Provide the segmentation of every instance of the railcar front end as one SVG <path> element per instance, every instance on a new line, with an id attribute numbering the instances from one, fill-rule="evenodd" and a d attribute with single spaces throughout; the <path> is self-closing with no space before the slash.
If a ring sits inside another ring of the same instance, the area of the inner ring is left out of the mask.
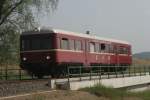
<path id="1" fill-rule="evenodd" d="M 25 69 L 26 70 L 30 73 L 36 75 L 34 76 L 42 77 L 44 75 L 49 75 L 51 70 L 52 66 L 56 64 L 56 53 L 54 49 L 56 48 L 56 41 L 55 34 L 51 33 L 50 35 L 50 32 L 35 31 L 33 32 L 28 32 L 22 33 L 22 35 L 20 37 L 20 55 L 21 59 L 20 64 L 21 68 Z"/>

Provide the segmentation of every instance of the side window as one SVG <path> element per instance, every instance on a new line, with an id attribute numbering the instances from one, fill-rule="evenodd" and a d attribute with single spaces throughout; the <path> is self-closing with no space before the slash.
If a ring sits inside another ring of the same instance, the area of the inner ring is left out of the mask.
<path id="1" fill-rule="evenodd" d="M 101 52 L 101 44 L 99 44 L 99 52 Z"/>
<path id="2" fill-rule="evenodd" d="M 106 46 L 103 42 L 101 45 L 100 43 L 101 50 L 100 48 L 101 52 L 104 52 L 106 48 Z"/>
<path id="3" fill-rule="evenodd" d="M 117 46 L 117 53 L 120 54 L 120 50 L 121 51 L 119 46 Z"/>
<path id="4" fill-rule="evenodd" d="M 61 47 L 61 38 L 57 38 L 57 44 L 58 42 L 57 46 L 59 47 L 56 48 L 60 49 Z"/>
<path id="5" fill-rule="evenodd" d="M 99 44 L 97 42 L 96 44 L 96 52 L 99 52 L 100 50 Z"/>
<path id="6" fill-rule="evenodd" d="M 80 51 L 81 51 L 82 47 L 81 45 L 81 41 L 76 40 L 75 43 L 75 48 L 76 46 L 75 50 Z"/>
<path id="7" fill-rule="evenodd" d="M 121 54 L 128 54 L 128 49 L 125 47 L 119 47 L 118 53 Z"/>
<path id="8" fill-rule="evenodd" d="M 81 41 L 82 43 L 82 50 L 85 50 L 85 45 L 87 44 L 83 41 Z"/>
<path id="9" fill-rule="evenodd" d="M 61 41 L 61 49 L 69 49 L 69 43 L 68 39 L 64 38 L 62 38 Z"/>
<path id="10" fill-rule="evenodd" d="M 70 50 L 75 50 L 75 46 L 74 43 L 75 45 L 74 40 L 70 40 Z"/>
<path id="11" fill-rule="evenodd" d="M 128 48 L 125 47 L 123 48 L 124 54 L 128 54 Z"/>
<path id="12" fill-rule="evenodd" d="M 95 43 L 91 42 L 90 43 L 90 52 L 95 52 Z"/>
<path id="13" fill-rule="evenodd" d="M 111 43 L 109 46 L 109 51 L 110 53 L 114 53 L 114 47 Z"/>
<path id="14" fill-rule="evenodd" d="M 129 50 L 130 49 L 126 48 L 126 54 L 129 54 Z"/>
<path id="15" fill-rule="evenodd" d="M 120 52 L 118 53 L 123 54 L 124 54 L 124 50 L 123 47 L 120 47 Z"/>
<path id="16" fill-rule="evenodd" d="M 110 45 L 109 44 L 105 44 L 105 52 L 108 53 L 110 52 L 110 47 L 109 49 Z"/>

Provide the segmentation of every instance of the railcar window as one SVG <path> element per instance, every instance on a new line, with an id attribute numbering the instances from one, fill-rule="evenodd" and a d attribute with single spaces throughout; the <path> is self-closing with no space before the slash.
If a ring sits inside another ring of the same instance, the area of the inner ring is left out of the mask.
<path id="1" fill-rule="evenodd" d="M 25 38 L 21 40 L 21 49 L 22 51 L 31 50 L 38 50 L 51 49 L 52 47 L 52 38 L 48 38 L 36 37 L 35 38 L 33 37 L 31 38 Z"/>
<path id="2" fill-rule="evenodd" d="M 129 54 L 129 50 L 130 49 L 126 48 L 126 54 Z"/>
<path id="3" fill-rule="evenodd" d="M 84 42 L 82 42 L 82 50 L 85 50 L 85 47 L 86 43 Z"/>
<path id="4" fill-rule="evenodd" d="M 22 40 L 21 43 L 21 48 L 22 52 L 24 50 L 29 50 L 30 48 L 30 40 Z"/>
<path id="5" fill-rule="evenodd" d="M 128 49 L 125 47 L 119 47 L 118 53 L 121 54 L 128 54 Z"/>
<path id="6" fill-rule="evenodd" d="M 96 44 L 96 52 L 99 52 L 100 50 L 99 44 L 97 42 Z"/>
<path id="7" fill-rule="evenodd" d="M 79 51 L 83 50 L 82 49 L 81 41 L 76 40 L 75 43 L 75 48 L 76 46 L 75 50 Z"/>
<path id="8" fill-rule="evenodd" d="M 105 51 L 106 47 L 106 46 L 103 42 L 100 47 L 101 47 L 101 52 Z"/>
<path id="9" fill-rule="evenodd" d="M 124 54 L 128 54 L 128 49 L 124 47 L 123 50 Z"/>
<path id="10" fill-rule="evenodd" d="M 124 50 L 122 46 L 120 49 L 120 54 L 124 54 Z"/>
<path id="11" fill-rule="evenodd" d="M 99 52 L 101 52 L 101 44 L 99 44 Z"/>
<path id="12" fill-rule="evenodd" d="M 117 49 L 119 55 L 120 53 L 121 55 L 121 47 L 118 47 L 118 51 Z"/>
<path id="13" fill-rule="evenodd" d="M 74 40 L 70 40 L 70 50 L 75 50 L 75 46 L 74 43 L 75 45 Z"/>
<path id="14" fill-rule="evenodd" d="M 108 53 L 110 52 L 110 48 L 109 50 L 110 45 L 109 44 L 105 44 L 105 52 Z"/>
<path id="15" fill-rule="evenodd" d="M 114 47 L 111 43 L 109 46 L 109 51 L 110 53 L 114 53 Z"/>
<path id="16" fill-rule="evenodd" d="M 91 42 L 90 45 L 90 52 L 95 52 L 95 43 Z"/>
<path id="17" fill-rule="evenodd" d="M 61 43 L 61 48 L 64 49 L 69 49 L 69 43 L 68 39 L 64 38 L 62 38 Z"/>
<path id="18" fill-rule="evenodd" d="M 53 48 L 52 47 L 51 39 L 47 38 L 45 39 L 43 39 L 43 43 L 42 43 L 40 48 L 45 49 Z"/>
<path id="19" fill-rule="evenodd" d="M 40 40 L 36 39 L 32 39 L 31 42 L 31 49 L 34 50 L 39 50 L 40 48 Z"/>

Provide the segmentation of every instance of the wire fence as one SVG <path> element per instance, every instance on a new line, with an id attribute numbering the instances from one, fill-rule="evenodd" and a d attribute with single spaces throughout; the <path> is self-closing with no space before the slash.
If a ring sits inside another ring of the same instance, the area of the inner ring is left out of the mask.
<path id="1" fill-rule="evenodd" d="M 26 70 L 18 69 L 1 69 L 0 72 L 0 80 L 22 80 L 31 79 L 35 79 L 37 78 L 32 75 L 28 75 L 30 74 L 25 71 Z"/>
<path id="2" fill-rule="evenodd" d="M 128 77 L 139 76 L 150 75 L 150 66 L 123 66 L 119 67 L 121 66 L 102 66 L 96 67 L 98 66 L 93 66 L 89 68 L 87 67 L 88 68 L 80 66 L 81 67 L 79 67 L 72 66 L 68 68 L 68 80 L 72 77 L 79 77 L 80 82 L 83 78 L 83 80 L 86 79 L 90 80 L 93 79 L 106 79 L 113 78 Z"/>
<path id="3" fill-rule="evenodd" d="M 137 76 L 150 75 L 150 66 L 120 66 L 122 67 L 114 66 L 116 67 L 112 66 L 97 66 L 99 67 L 95 66 L 88 67 L 78 66 L 80 67 L 74 66 L 69 66 L 66 73 L 65 77 L 71 78 L 76 77 L 80 78 L 80 80 L 85 79 L 82 77 L 89 77 L 89 79 L 93 79 L 97 78 L 102 79 L 112 78 L 127 77 Z M 35 75 L 30 74 L 24 70 L 22 69 L 0 69 L 0 80 L 22 80 L 37 79 L 37 77 L 33 76 Z M 49 75 L 48 78 L 50 77 Z M 61 76 L 60 78 L 62 78 Z M 47 76 L 46 77 L 47 79 Z"/>

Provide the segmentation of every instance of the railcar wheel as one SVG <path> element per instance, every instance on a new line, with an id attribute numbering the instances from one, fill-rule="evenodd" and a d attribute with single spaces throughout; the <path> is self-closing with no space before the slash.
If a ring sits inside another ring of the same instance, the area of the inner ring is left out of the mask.
<path id="1" fill-rule="evenodd" d="M 43 75 L 37 75 L 38 79 L 43 79 Z"/>
<path id="2" fill-rule="evenodd" d="M 31 74 L 33 75 L 39 79 L 43 79 L 44 75 L 40 73 L 35 73 Z"/>

